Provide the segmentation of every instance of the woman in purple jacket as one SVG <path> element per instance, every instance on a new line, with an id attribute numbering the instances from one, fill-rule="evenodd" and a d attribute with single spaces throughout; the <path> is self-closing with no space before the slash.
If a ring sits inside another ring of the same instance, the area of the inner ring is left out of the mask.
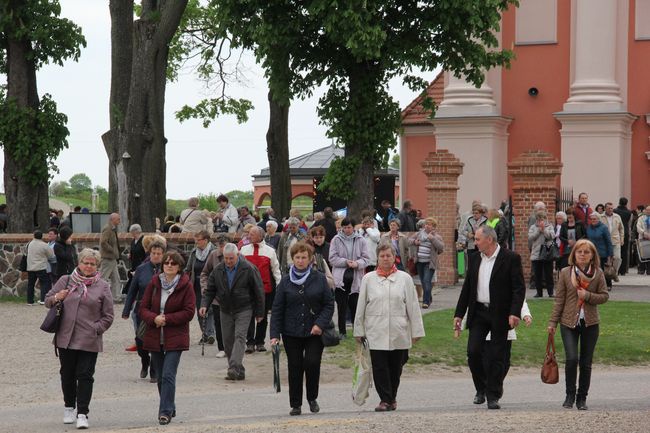
<path id="1" fill-rule="evenodd" d="M 99 252 L 85 247 L 79 255 L 79 264 L 69 276 L 61 276 L 56 284 L 46 296 L 45 303 L 49 309 L 62 301 L 64 307 L 59 329 L 54 338 L 54 343 L 58 351 L 61 368 L 60 372 L 65 406 L 64 413 L 64 424 L 72 424 L 76 420 L 77 429 L 88 428 L 88 415 L 94 380 L 93 377 L 98 353 L 103 350 L 102 335 L 113 323 L 113 301 L 109 284 L 100 278 L 98 267 L 100 260 Z"/>

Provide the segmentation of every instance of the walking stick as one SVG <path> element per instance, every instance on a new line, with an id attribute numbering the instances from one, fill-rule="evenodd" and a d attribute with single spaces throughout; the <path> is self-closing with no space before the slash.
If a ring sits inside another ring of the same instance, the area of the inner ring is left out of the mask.
<path id="1" fill-rule="evenodd" d="M 203 338 L 204 334 L 203 330 L 204 330 L 206 325 L 207 313 L 206 314 L 202 319 L 201 317 L 201 332 L 202 330 L 201 345 L 202 347 L 201 354 L 203 358 L 205 351 L 205 339 Z"/>

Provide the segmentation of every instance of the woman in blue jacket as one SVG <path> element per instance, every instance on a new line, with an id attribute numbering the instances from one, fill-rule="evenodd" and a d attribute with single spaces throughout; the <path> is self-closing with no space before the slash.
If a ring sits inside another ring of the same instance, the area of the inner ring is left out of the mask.
<path id="1" fill-rule="evenodd" d="M 587 237 L 596 247 L 600 260 L 601 269 L 605 270 L 605 266 L 611 265 L 613 260 L 613 247 L 609 230 L 607 226 L 600 221 L 600 214 L 594 212 L 589 217 L 589 224 L 586 231 L 587 233 Z M 612 284 L 612 280 L 605 272 L 605 278 L 607 287 L 611 292 Z"/>
<path id="2" fill-rule="evenodd" d="M 311 412 L 318 413 L 320 409 L 317 402 L 322 352 L 324 347 L 320 336 L 323 330 L 331 321 L 334 310 L 334 297 L 324 274 L 312 267 L 314 251 L 307 243 L 300 241 L 293 245 L 290 250 L 293 263 L 288 274 L 283 277 L 277 288 L 272 310 L 270 336 L 272 345 L 278 344 L 281 337 L 287 356 L 289 392 L 291 410 L 289 414 L 293 416 L 301 414 L 303 387 L 303 376 L 305 377 L 307 398 Z"/>

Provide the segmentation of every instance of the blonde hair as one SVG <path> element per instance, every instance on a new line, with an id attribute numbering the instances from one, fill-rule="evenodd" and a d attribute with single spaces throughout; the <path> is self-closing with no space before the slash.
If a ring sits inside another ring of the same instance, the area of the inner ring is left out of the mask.
<path id="1" fill-rule="evenodd" d="M 145 235 L 142 241 L 142 244 L 144 249 L 147 254 L 150 250 L 151 244 L 155 242 L 163 245 L 166 250 L 167 243 L 166 239 L 162 236 L 158 234 L 151 234 L 149 235 Z"/>
<path id="2" fill-rule="evenodd" d="M 425 224 L 430 224 L 435 228 L 437 225 L 437 221 L 435 218 L 431 217 L 427 217 L 424 221 L 425 221 Z"/>
<path id="3" fill-rule="evenodd" d="M 597 250 L 594 244 L 590 240 L 586 239 L 580 239 L 573 246 L 569 255 L 568 261 L 569 265 L 575 265 L 575 259 L 576 251 L 580 248 L 585 246 L 592 252 L 592 256 L 591 263 L 595 268 L 600 268 L 600 258 Z"/>

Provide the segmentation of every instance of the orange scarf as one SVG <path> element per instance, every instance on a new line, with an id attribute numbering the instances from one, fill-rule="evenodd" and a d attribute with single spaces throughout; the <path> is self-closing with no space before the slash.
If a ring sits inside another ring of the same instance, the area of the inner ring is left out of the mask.
<path id="1" fill-rule="evenodd" d="M 395 264 L 392 265 L 392 266 L 387 272 L 382 270 L 381 268 L 377 268 L 376 271 L 376 272 L 378 276 L 386 278 L 396 272 L 397 272 L 397 268 Z"/>
<path id="2" fill-rule="evenodd" d="M 575 265 L 571 267 L 571 281 L 576 290 L 581 289 L 587 290 L 596 273 L 591 263 L 584 271 Z M 584 299 L 580 299 L 578 296 L 577 306 L 578 310 L 576 324 L 579 320 L 580 311 L 584 304 Z"/>

